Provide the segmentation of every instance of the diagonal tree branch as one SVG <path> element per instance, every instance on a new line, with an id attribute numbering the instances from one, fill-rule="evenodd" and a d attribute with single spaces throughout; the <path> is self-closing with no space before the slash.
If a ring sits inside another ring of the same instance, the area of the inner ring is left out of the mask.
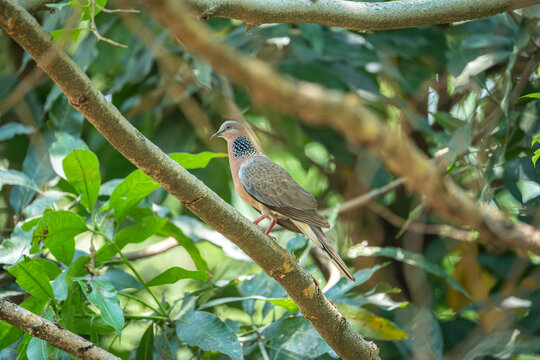
<path id="1" fill-rule="evenodd" d="M 5 299 L 0 299 L 0 319 L 36 337 L 41 338 L 57 348 L 65 351 L 79 359 L 88 360 L 119 360 L 121 359 L 113 355 L 89 341 L 63 328 L 59 325 L 43 318 Z"/>
<path id="2" fill-rule="evenodd" d="M 412 140 L 393 131 L 384 123 L 378 120 L 375 116 L 355 94 L 345 94 L 339 91 L 327 90 L 316 84 L 286 79 L 264 62 L 245 56 L 214 40 L 208 29 L 188 14 L 180 2 L 169 0 L 153 0 L 151 8 L 182 42 L 186 46 L 192 51 L 203 57 L 220 73 L 228 76 L 237 83 L 248 87 L 254 101 L 296 116 L 305 123 L 313 125 L 327 125 L 339 132 L 349 141 L 359 146 L 364 146 L 380 157 L 389 170 L 404 178 L 409 190 L 424 197 L 427 204 L 447 220 L 477 230 L 481 235 L 480 239 L 486 243 L 512 248 L 522 252 L 530 251 L 540 255 L 540 232 L 530 225 L 519 222 L 515 223 L 501 212 L 483 205 L 477 205 L 464 191 L 451 181 L 444 178 L 444 173 L 424 154 L 415 145 Z"/>
<path id="3" fill-rule="evenodd" d="M 0 0 L 0 26 L 32 56 L 38 65 L 62 90 L 74 108 L 84 115 L 109 142 L 130 161 L 160 184 L 183 204 L 204 221 L 235 243 L 270 276 L 280 284 L 297 304 L 304 315 L 313 325 L 327 343 L 344 359 L 379 359 L 377 346 L 363 339 L 323 294 L 313 277 L 299 264 L 295 258 L 207 187 L 198 179 L 171 159 L 133 127 L 107 99 L 99 92 L 86 75 L 56 43 L 53 39 L 28 12 L 12 0 Z"/>
<path id="4" fill-rule="evenodd" d="M 232 1 L 224 0 L 186 0 L 197 16 L 202 19 L 207 19 L 211 17 L 219 17 L 232 18 L 244 21 L 249 28 L 267 23 L 291 23 L 295 22 L 312 23 L 341 27 L 356 30 L 383 30 L 414 27 L 463 21 L 490 16 L 534 5 L 540 4 L 540 0 L 406 0 L 382 2 L 362 2 L 338 0 L 315 0 L 309 1 L 301 0 L 285 1 L 239 0 Z"/>

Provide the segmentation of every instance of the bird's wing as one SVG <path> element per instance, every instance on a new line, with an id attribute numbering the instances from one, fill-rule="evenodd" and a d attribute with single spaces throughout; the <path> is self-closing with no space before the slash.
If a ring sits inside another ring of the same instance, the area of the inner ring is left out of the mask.
<path id="1" fill-rule="evenodd" d="M 312 225 L 325 227 L 329 227 L 328 222 L 321 215 L 316 212 L 317 203 L 315 199 L 309 192 L 304 189 L 283 169 L 265 156 L 253 156 L 240 167 L 238 175 L 240 181 L 249 195 L 272 210 L 277 212 L 289 218 L 297 220 Z"/>

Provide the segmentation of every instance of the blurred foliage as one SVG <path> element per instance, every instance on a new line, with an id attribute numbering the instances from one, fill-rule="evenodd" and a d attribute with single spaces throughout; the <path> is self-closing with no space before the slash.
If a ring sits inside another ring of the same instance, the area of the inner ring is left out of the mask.
<path id="1" fill-rule="evenodd" d="M 0 294 L 127 359 L 328 359 L 337 358 L 281 288 L 232 244 L 197 219 L 155 183 L 116 152 L 72 107 L 58 89 L 5 34 L 0 34 L 0 169 L 2 242 L 0 246 Z M 450 226 L 423 206 L 422 201 L 399 188 L 361 208 L 338 213 L 334 207 L 393 180 L 376 156 L 347 143 L 343 135 L 326 128 L 312 128 L 289 116 L 253 104 L 245 88 L 232 86 L 203 60 L 184 51 L 158 22 L 146 14 L 110 14 L 96 10 L 95 24 L 101 35 L 128 46 L 127 50 L 96 39 L 90 30 L 89 4 L 73 1 L 49 6 L 55 11 L 37 14 L 42 26 L 56 37 L 110 101 L 145 135 L 249 218 L 256 216 L 234 193 L 222 142 L 209 143 L 208 136 L 231 114 L 227 102 L 234 102 L 253 127 L 267 154 L 317 197 L 321 209 L 327 208 L 333 226 L 327 236 L 348 256 L 358 282 L 342 280 L 326 293 L 362 334 L 376 342 L 384 359 L 498 358 L 537 359 L 540 351 L 540 257 L 478 245 L 475 232 Z M 411 137 L 422 151 L 436 157 L 448 176 L 481 203 L 507 212 L 513 219 L 539 226 L 540 170 L 532 163 L 539 157 L 533 146 L 540 132 L 538 92 L 540 85 L 537 61 L 540 11 L 537 7 L 464 23 L 392 31 L 360 32 L 314 24 L 267 24 L 247 31 L 240 21 L 218 18 L 207 21 L 217 37 L 236 49 L 270 63 L 286 75 L 358 95 L 393 129 Z M 0 359 L 67 358 L 64 353 L 4 323 L 0 323 Z M 325 271 L 308 253 L 309 245 L 304 238 L 279 230 L 276 240 L 292 252 L 322 284 Z M 130 261 L 129 256 L 167 238 L 174 238 L 180 246 L 163 253 Z"/>

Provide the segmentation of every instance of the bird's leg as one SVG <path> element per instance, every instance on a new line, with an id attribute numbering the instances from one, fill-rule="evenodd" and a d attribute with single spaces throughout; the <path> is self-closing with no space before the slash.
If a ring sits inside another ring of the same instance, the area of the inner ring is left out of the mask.
<path id="1" fill-rule="evenodd" d="M 277 219 L 273 219 L 270 224 L 269 226 L 265 232 L 265 234 L 269 235 L 269 234 L 272 229 L 276 224 L 277 223 Z"/>
<path id="2" fill-rule="evenodd" d="M 257 225 L 257 224 L 268 216 L 268 214 L 264 214 L 262 215 L 255 220 L 252 222 Z"/>

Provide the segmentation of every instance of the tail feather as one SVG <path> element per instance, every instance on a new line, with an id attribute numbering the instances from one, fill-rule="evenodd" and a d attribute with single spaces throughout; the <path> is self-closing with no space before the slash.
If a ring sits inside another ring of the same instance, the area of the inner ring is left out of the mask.
<path id="1" fill-rule="evenodd" d="M 343 275 L 352 281 L 355 281 L 355 278 L 346 265 L 337 253 L 330 244 L 321 228 L 317 226 L 310 225 L 293 220 L 292 220 L 297 227 L 301 230 L 304 235 L 317 244 L 328 256 L 331 260 L 337 267 Z"/>

